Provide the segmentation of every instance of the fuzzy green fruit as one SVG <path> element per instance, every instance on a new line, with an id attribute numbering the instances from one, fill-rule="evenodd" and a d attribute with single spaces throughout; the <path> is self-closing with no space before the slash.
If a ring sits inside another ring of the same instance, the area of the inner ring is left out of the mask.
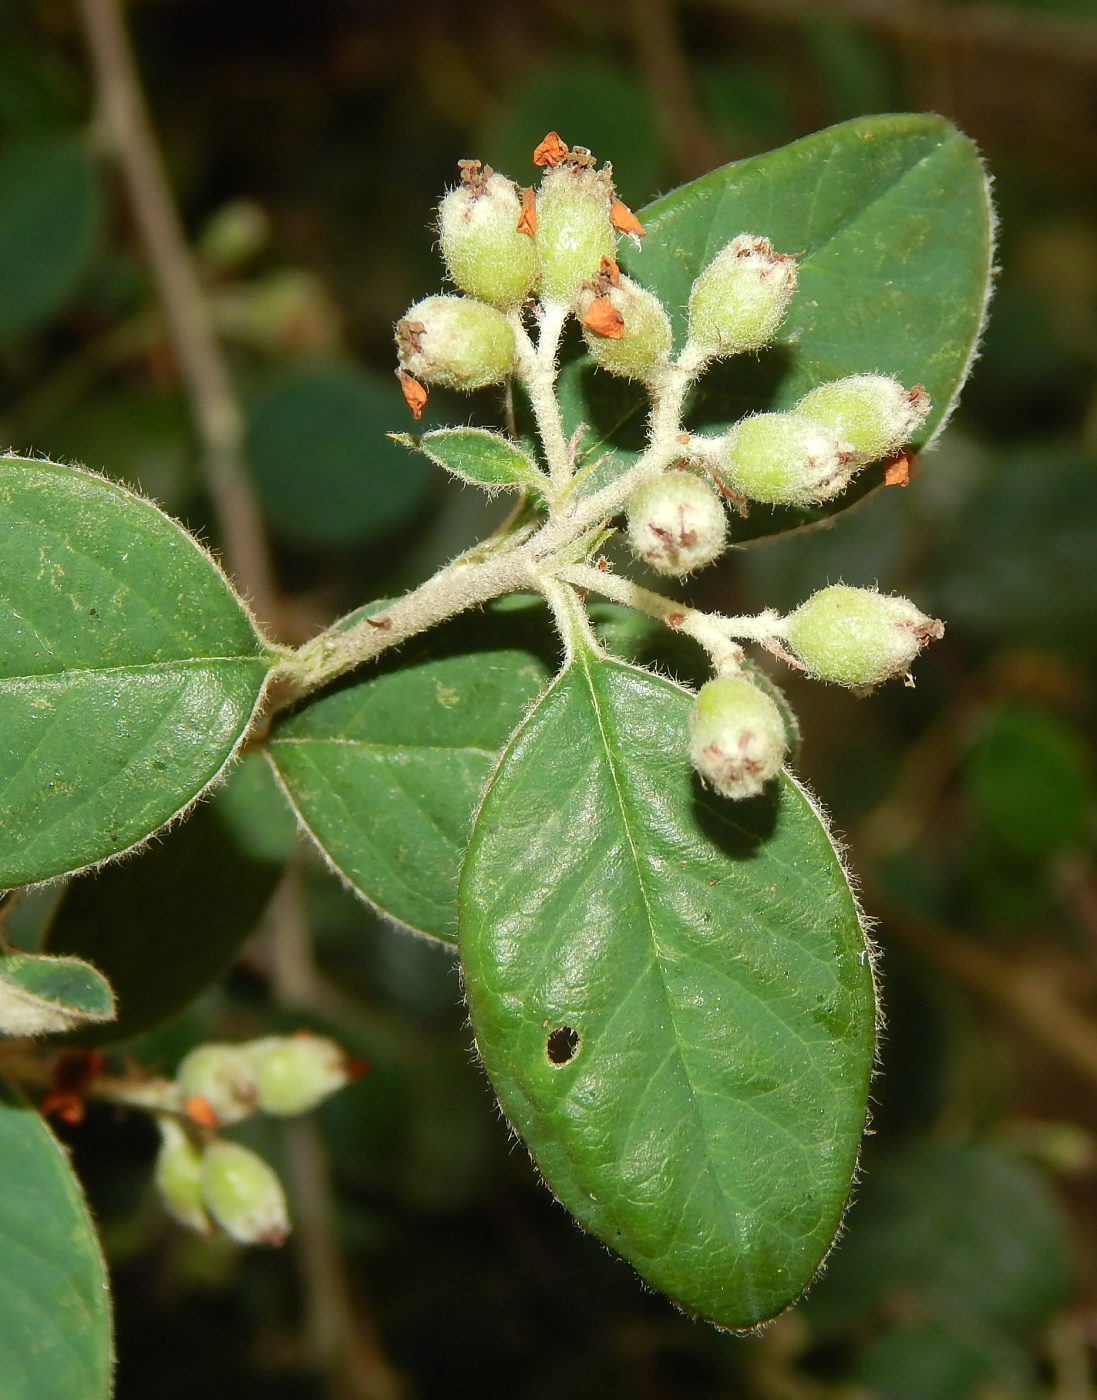
<path id="1" fill-rule="evenodd" d="M 696 698 L 690 720 L 689 754 L 694 768 L 719 794 L 737 800 L 761 794 L 765 784 L 779 773 L 787 753 L 786 725 L 776 702 L 744 676 L 719 677 L 705 684 Z"/>
<path id="2" fill-rule="evenodd" d="M 177 1073 L 176 1085 L 183 1108 L 196 1099 L 203 1100 L 219 1125 L 237 1122 L 252 1113 L 256 1105 L 258 1088 L 252 1068 L 237 1046 L 209 1042 L 196 1048 L 184 1058 Z M 192 1114 L 198 1121 L 202 1121 L 200 1114 Z"/>
<path id="3" fill-rule="evenodd" d="M 668 315 L 658 298 L 625 276 L 620 276 L 616 285 L 581 289 L 576 305 L 584 339 L 591 357 L 605 370 L 621 377 L 649 382 L 657 370 L 667 363 L 672 346 L 672 329 Z"/>
<path id="4" fill-rule="evenodd" d="M 784 620 L 782 636 L 795 656 L 816 678 L 860 690 L 869 689 L 894 676 L 905 675 L 918 652 L 930 640 L 943 636 L 944 624 L 921 613 L 907 598 L 884 595 L 871 589 L 834 585 L 814 594 Z"/>
<path id="5" fill-rule="evenodd" d="M 240 1048 L 253 1070 L 258 1088 L 257 1106 L 265 1112 L 281 1116 L 292 1116 L 307 1112 L 349 1082 L 347 1060 L 341 1048 L 329 1038 L 299 1033 L 293 1036 L 272 1036 L 247 1043 Z"/>
<path id="6" fill-rule="evenodd" d="M 863 465 L 891 455 L 908 442 L 925 421 L 931 406 L 929 395 L 920 384 L 908 391 L 894 378 L 876 374 L 852 376 L 822 384 L 808 393 L 797 406 L 797 412 L 810 416 L 827 425 L 849 444 L 856 464 Z"/>
<path id="7" fill-rule="evenodd" d="M 255 1153 L 237 1143 L 218 1141 L 207 1147 L 202 1160 L 201 1185 L 203 1203 L 221 1228 L 240 1243 L 280 1245 L 289 1233 L 290 1227 L 284 1193 L 278 1176 L 268 1164 Z"/>
<path id="8" fill-rule="evenodd" d="M 773 340 L 797 283 L 797 266 L 791 256 L 776 254 L 769 239 L 743 233 L 732 240 L 701 273 L 693 284 L 689 302 L 689 336 L 695 347 L 715 358 L 763 348 Z"/>
<path id="9" fill-rule="evenodd" d="M 426 298 L 412 306 L 396 326 L 396 338 L 401 368 L 420 382 L 469 391 L 500 382 L 511 372 L 515 356 L 514 334 L 504 315 L 497 308 L 471 298 L 452 295 L 438 295 Z"/>
<path id="10" fill-rule="evenodd" d="M 614 260 L 618 240 L 609 219 L 614 193 L 610 172 L 568 162 L 545 171 L 536 201 L 536 246 L 541 268 L 540 295 L 546 300 L 571 303 L 581 287 L 599 273 L 603 259 Z"/>
<path id="11" fill-rule="evenodd" d="M 203 1206 L 201 1191 L 202 1153 L 192 1142 L 180 1124 L 166 1115 L 159 1118 L 161 1141 L 155 1167 L 155 1183 L 166 1208 L 179 1222 L 206 1236 L 212 1232 L 212 1224 Z"/>
<path id="12" fill-rule="evenodd" d="M 514 182 L 488 168 L 467 173 L 462 185 L 448 193 L 440 203 L 438 221 L 441 249 L 450 277 L 462 292 L 504 310 L 521 304 L 541 274 L 533 236 L 517 230 L 522 214 L 522 202 Z"/>
<path id="13" fill-rule="evenodd" d="M 730 490 L 748 499 L 769 504 L 808 505 L 832 498 L 847 487 L 851 474 L 852 450 L 829 426 L 800 413 L 760 413 L 741 420 L 719 443 L 719 475 Z"/>
<path id="14" fill-rule="evenodd" d="M 672 471 L 640 488 L 628 506 L 628 541 L 635 554 L 656 571 L 665 575 L 682 577 L 709 564 L 722 553 L 726 545 L 727 521 L 725 510 L 717 492 L 704 480 L 685 471 Z"/>

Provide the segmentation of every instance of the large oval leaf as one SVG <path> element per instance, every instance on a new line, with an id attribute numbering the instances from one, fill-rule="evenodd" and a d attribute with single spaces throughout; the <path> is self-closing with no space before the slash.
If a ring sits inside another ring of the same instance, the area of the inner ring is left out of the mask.
<path id="1" fill-rule="evenodd" d="M 691 694 L 650 673 L 581 655 L 559 678 L 509 744 L 479 811 L 462 880 L 460 945 L 476 1041 L 505 1113 L 525 1139 L 548 1184 L 573 1214 L 681 1305 L 727 1328 L 746 1328 L 776 1313 L 807 1286 L 834 1237 L 849 1189 L 864 1117 L 874 1038 L 873 981 L 854 901 L 824 824 L 804 792 L 787 777 L 751 803 L 733 803 L 701 793 L 684 753 Z"/>
<path id="2" fill-rule="evenodd" d="M 543 605 L 515 600 L 440 630 L 413 650 L 308 702 L 276 725 L 269 742 L 270 755 L 301 820 L 342 875 L 369 901 L 414 930 L 453 942 L 455 936 L 457 883 L 474 809 L 503 744 L 549 676 L 543 654 L 548 638 Z"/>
<path id="3" fill-rule="evenodd" d="M 914 446 L 927 442 L 946 419 L 972 360 L 988 297 L 993 222 L 986 178 L 972 142 L 941 117 L 905 114 L 862 118 L 829 128 L 778 150 L 727 165 L 674 191 L 640 212 L 646 235 L 640 252 L 621 252 L 629 272 L 663 299 L 683 339 L 690 287 L 702 268 L 739 232 L 768 236 L 779 251 L 799 255 L 799 285 L 775 347 L 760 357 L 739 356 L 723 363 L 701 381 L 692 421 L 702 431 L 762 407 L 788 408 L 819 382 L 855 373 L 880 372 L 927 386 L 934 408 Z M 881 481 L 880 467 L 862 473 L 853 491 L 814 512 L 754 508 L 740 534 L 761 535 L 842 509 Z"/>
<path id="4" fill-rule="evenodd" d="M 0 888 L 31 883 L 102 860 L 129 848 L 170 819 L 217 775 L 248 726 L 271 663 L 244 610 L 213 561 L 182 528 L 126 489 L 85 472 L 47 462 L 0 459 Z"/>
<path id="5" fill-rule="evenodd" d="M 0 1092 L 0 1160 L 3 1164 L 3 1188 L 0 1192 L 0 1339 L 0 1374 L 5 1400 L 107 1400 L 111 1389 L 111 1340 L 110 1301 L 106 1271 L 83 1198 L 63 1152 L 37 1113 Z"/>

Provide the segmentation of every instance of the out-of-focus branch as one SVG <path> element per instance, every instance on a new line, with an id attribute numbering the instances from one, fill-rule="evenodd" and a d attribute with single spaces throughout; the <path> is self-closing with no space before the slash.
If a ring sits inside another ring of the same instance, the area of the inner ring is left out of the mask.
<path id="1" fill-rule="evenodd" d="M 705 173 L 721 162 L 721 154 L 694 100 L 688 62 L 678 31 L 673 0 L 631 0 L 631 29 L 641 67 L 657 102 L 663 132 L 680 177 L 690 179 Z"/>
<path id="2" fill-rule="evenodd" d="M 121 170 L 142 242 L 163 304 L 169 340 L 188 393 L 203 453 L 203 473 L 216 513 L 226 565 L 264 623 L 275 621 L 275 594 L 268 548 L 243 454 L 244 421 L 175 206 L 153 130 L 118 0 L 77 0 L 94 68 L 99 127 Z"/>
<path id="3" fill-rule="evenodd" d="M 1073 66 L 1097 67 L 1097 24 L 1022 11 L 1002 5 L 979 4 L 957 7 L 920 3 L 916 0 L 697 0 L 709 8 L 729 10 L 766 22 L 795 22 L 805 17 L 844 18 L 906 43 L 956 44 L 983 49 L 995 49 L 1051 58 Z"/>
<path id="4" fill-rule="evenodd" d="M 282 1126 L 296 1241 L 305 1300 L 305 1333 L 310 1358 L 327 1375 L 337 1400 L 405 1400 L 407 1388 L 384 1354 L 372 1312 L 360 1291 L 353 1290 L 339 1244 L 334 1189 L 329 1164 L 315 1121 L 310 1117 L 288 1119 Z M 314 968 L 300 867 L 292 861 L 272 902 L 268 917 L 271 981 L 275 996 L 284 1006 L 317 1011 L 321 984 Z"/>

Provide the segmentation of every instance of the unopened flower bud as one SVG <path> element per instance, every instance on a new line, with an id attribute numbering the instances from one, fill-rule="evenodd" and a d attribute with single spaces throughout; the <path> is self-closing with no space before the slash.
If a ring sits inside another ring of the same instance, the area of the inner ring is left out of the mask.
<path id="1" fill-rule="evenodd" d="M 699 692 L 691 714 L 689 746 L 691 762 L 702 778 L 720 794 L 736 800 L 756 796 L 781 769 L 787 752 L 786 727 L 776 702 L 744 676 L 719 677 L 706 683 Z"/>
<path id="2" fill-rule="evenodd" d="M 202 1153 L 192 1142 L 186 1132 L 174 1118 L 164 1115 L 159 1120 L 161 1143 L 155 1166 L 155 1182 L 166 1209 L 180 1222 L 201 1234 L 212 1233 L 212 1225 L 202 1203 L 201 1187 Z"/>
<path id="3" fill-rule="evenodd" d="M 202 1158 L 201 1187 L 203 1202 L 215 1221 L 233 1238 L 245 1244 L 281 1244 L 291 1230 L 286 1203 L 280 1180 L 272 1168 L 254 1152 L 236 1143 L 217 1140 L 207 1148 Z"/>
<path id="4" fill-rule="evenodd" d="M 852 470 L 852 450 L 829 426 L 801 413 L 760 413 L 741 420 L 720 442 L 720 476 L 732 491 L 751 500 L 770 504 L 805 505 L 833 498 L 848 486 Z"/>
<path id="5" fill-rule="evenodd" d="M 603 257 L 611 260 L 615 257 L 617 237 L 609 219 L 614 197 L 609 171 L 598 171 L 592 166 L 568 160 L 546 169 L 536 200 L 536 245 L 542 273 L 540 293 L 547 300 L 571 302 L 581 287 L 598 273 Z"/>
<path id="6" fill-rule="evenodd" d="M 908 391 L 893 377 L 875 374 L 863 374 L 824 383 L 808 393 L 797 406 L 797 411 L 811 416 L 826 424 L 850 444 L 856 464 L 862 465 L 891 455 L 908 442 L 925 421 L 931 406 L 930 397 L 920 384 Z"/>
<path id="7" fill-rule="evenodd" d="M 617 265 L 610 263 L 611 273 L 602 275 L 580 291 L 576 305 L 584 339 L 591 357 L 604 369 L 621 377 L 647 381 L 658 366 L 666 363 L 672 346 L 672 329 L 666 312 L 658 298 L 615 270 Z"/>
<path id="8" fill-rule="evenodd" d="M 871 589 L 834 585 L 814 594 L 784 620 L 782 635 L 793 654 L 815 677 L 855 689 L 868 689 L 891 677 L 906 674 L 917 653 L 930 640 L 943 636 L 944 624 L 921 613 L 907 598 L 884 595 Z"/>
<path id="9" fill-rule="evenodd" d="M 659 573 L 681 577 L 709 564 L 723 552 L 726 543 L 727 519 L 720 497 L 705 480 L 684 471 L 673 471 L 652 481 L 638 490 L 628 506 L 628 541 L 635 554 Z"/>
<path id="10" fill-rule="evenodd" d="M 518 230 L 522 215 L 522 202 L 514 182 L 475 161 L 462 161 L 462 185 L 447 194 L 440 204 L 438 225 L 442 252 L 450 277 L 462 291 L 496 307 L 509 308 L 523 302 L 540 273 L 533 237 Z"/>
<path id="11" fill-rule="evenodd" d="M 722 356 L 760 349 L 772 342 L 797 283 L 797 266 L 792 256 L 776 254 L 769 239 L 743 233 L 732 240 L 701 273 L 693 284 L 689 302 L 690 340 L 709 355 Z"/>
<path id="12" fill-rule="evenodd" d="M 258 1087 L 258 1107 L 265 1112 L 282 1116 L 291 1116 L 307 1112 L 350 1081 L 347 1059 L 340 1047 L 330 1039 L 309 1034 L 291 1036 L 272 1036 L 250 1042 L 240 1048 L 253 1070 Z"/>
<path id="13" fill-rule="evenodd" d="M 396 338 L 401 369 L 419 381 L 460 390 L 472 390 L 500 382 L 511 370 L 515 355 L 514 334 L 504 315 L 494 307 L 473 299 L 454 295 L 436 295 L 416 303 L 396 325 Z"/>
<path id="14" fill-rule="evenodd" d="M 177 1073 L 176 1084 L 182 1104 L 191 1117 L 205 1126 L 214 1126 L 234 1123 L 249 1115 L 255 1109 L 258 1090 L 255 1076 L 250 1064 L 237 1046 L 211 1043 L 197 1047 L 184 1058 Z"/>

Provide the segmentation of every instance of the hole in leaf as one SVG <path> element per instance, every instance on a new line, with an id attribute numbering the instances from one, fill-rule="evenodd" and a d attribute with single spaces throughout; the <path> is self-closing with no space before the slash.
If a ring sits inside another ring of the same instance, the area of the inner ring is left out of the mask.
<path id="1" fill-rule="evenodd" d="M 567 1026 L 559 1026 L 550 1032 L 546 1041 L 546 1054 L 550 1062 L 556 1066 L 565 1065 L 575 1056 L 580 1044 L 580 1034 L 574 1029 Z"/>

